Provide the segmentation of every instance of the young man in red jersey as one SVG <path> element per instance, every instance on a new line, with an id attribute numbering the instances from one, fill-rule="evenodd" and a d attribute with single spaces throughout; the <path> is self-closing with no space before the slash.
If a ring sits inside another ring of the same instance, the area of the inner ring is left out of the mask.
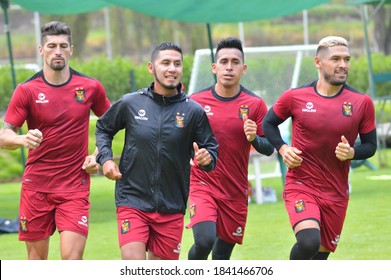
<path id="1" fill-rule="evenodd" d="M 0 148 L 15 149 L 25 146 L 29 151 L 22 182 L 19 216 L 19 240 L 25 241 L 29 259 L 48 259 L 49 238 L 57 229 L 60 234 L 60 250 L 62 259 L 82 259 L 88 233 L 90 174 L 97 173 L 99 166 L 95 160 L 95 155 L 88 156 L 88 142 L 90 110 L 100 117 L 111 105 L 101 83 L 80 73 L 69 67 L 68 61 L 73 52 L 71 29 L 64 23 L 55 21 L 45 24 L 41 29 L 41 43 L 39 51 L 43 59 L 43 69 L 15 89 L 6 113 L 0 135 Z M 16 134 L 26 120 L 29 131 L 25 135 Z"/>
<path id="2" fill-rule="evenodd" d="M 217 78 L 217 83 L 200 92 L 191 94 L 190 98 L 202 105 L 207 115 L 213 131 L 219 144 L 219 160 L 215 169 L 208 173 L 203 170 L 196 164 L 192 167 L 191 175 L 189 205 L 190 209 L 190 223 L 187 227 L 192 228 L 194 237 L 194 244 L 189 251 L 187 259 L 196 260 L 206 260 L 212 251 L 212 259 L 229 260 L 235 244 L 242 244 L 245 230 L 248 206 L 248 168 L 251 145 L 260 153 L 267 155 L 272 155 L 274 148 L 263 135 L 261 124 L 263 118 L 267 111 L 267 107 L 263 99 L 244 87 L 240 83 L 241 77 L 247 72 L 247 66 L 244 62 L 244 54 L 241 41 L 237 38 L 231 37 L 219 41 L 216 52 L 216 63 L 212 63 L 212 70 Z"/>
<path id="3" fill-rule="evenodd" d="M 348 205 L 349 195 L 348 177 L 351 160 L 355 159 L 359 160 L 368 158 L 374 155 L 377 147 L 374 106 L 370 96 L 361 93 L 346 84 L 350 67 L 350 54 L 346 39 L 335 36 L 327 36 L 320 41 L 314 61 L 319 73 L 319 79 L 305 86 L 285 91 L 268 112 L 263 123 L 263 128 L 266 136 L 280 154 L 288 169 L 283 195 L 287 212 L 297 241 L 291 250 L 290 259 L 295 260 L 326 260 L 331 252 L 336 250 L 341 234 Z M 281 137 L 278 125 L 290 116 L 292 120 L 292 146 L 288 146 Z M 362 144 L 353 147 L 358 134 Z"/>

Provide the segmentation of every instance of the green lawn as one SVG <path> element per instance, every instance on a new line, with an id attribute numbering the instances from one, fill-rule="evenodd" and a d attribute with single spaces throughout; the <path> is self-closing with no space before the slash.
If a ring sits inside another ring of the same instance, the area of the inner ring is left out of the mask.
<path id="1" fill-rule="evenodd" d="M 330 256 L 329 260 L 391 260 L 391 209 L 390 205 L 391 191 L 391 167 L 373 171 L 363 166 L 356 169 L 351 173 L 352 193 L 345 225 L 337 251 Z M 248 221 L 245 235 L 244 244 L 235 248 L 231 259 L 238 260 L 288 260 L 290 249 L 294 242 L 294 236 L 291 230 L 280 195 L 282 188 L 281 178 L 271 178 L 262 180 L 263 186 L 271 186 L 277 191 L 278 201 L 274 203 L 257 204 L 250 203 Z M 92 177 L 91 200 L 90 234 L 88 240 L 84 258 L 88 260 L 116 260 L 121 259 L 117 241 L 115 208 L 114 201 L 114 183 L 101 176 Z M 0 185 L 0 218 L 17 218 L 18 208 L 20 183 L 5 183 Z M 26 258 L 26 252 L 24 243 L 17 240 L 17 234 L 0 234 L 0 260 L 22 260 Z M 187 259 L 187 253 L 193 241 L 191 230 L 184 229 L 181 260 Z M 51 239 L 49 259 L 59 259 L 59 236 L 56 232 Z M 270 168 L 262 165 L 262 170 Z M 376 156 L 371 161 L 376 162 Z"/>

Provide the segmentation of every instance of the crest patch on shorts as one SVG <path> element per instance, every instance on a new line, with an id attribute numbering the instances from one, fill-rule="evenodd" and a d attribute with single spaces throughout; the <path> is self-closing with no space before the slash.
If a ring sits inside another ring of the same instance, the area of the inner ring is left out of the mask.
<path id="1" fill-rule="evenodd" d="M 20 225 L 20 230 L 24 232 L 27 232 L 27 218 L 25 216 L 21 216 L 19 220 L 20 222 L 19 221 Z"/>
<path id="2" fill-rule="evenodd" d="M 306 209 L 305 204 L 303 200 L 298 200 L 300 201 L 296 201 L 295 204 L 295 209 L 296 213 L 298 213 L 302 212 Z"/>
<path id="3" fill-rule="evenodd" d="M 190 218 L 193 218 L 195 216 L 196 212 L 196 205 L 194 204 L 192 204 L 189 209 L 190 214 Z"/>
<path id="4" fill-rule="evenodd" d="M 121 234 L 124 234 L 130 231 L 130 222 L 127 220 L 123 220 L 121 226 Z"/>

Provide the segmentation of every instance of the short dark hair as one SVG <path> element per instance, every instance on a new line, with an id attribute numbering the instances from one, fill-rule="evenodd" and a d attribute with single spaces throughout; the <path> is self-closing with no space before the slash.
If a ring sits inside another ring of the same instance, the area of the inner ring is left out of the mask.
<path id="1" fill-rule="evenodd" d="M 41 27 L 41 44 L 44 44 L 45 37 L 49 35 L 67 35 L 70 45 L 72 45 L 72 33 L 70 29 L 64 22 L 57 21 L 54 21 L 47 23 Z"/>
<path id="2" fill-rule="evenodd" d="M 234 48 L 239 50 L 242 54 L 242 59 L 244 63 L 244 53 L 242 43 L 240 39 L 236 37 L 229 37 L 224 39 L 223 39 L 218 43 L 215 56 L 216 57 L 218 56 L 218 52 L 222 49 L 227 48 Z"/>
<path id="3" fill-rule="evenodd" d="M 180 53 L 181 55 L 181 60 L 183 60 L 183 55 L 182 50 L 180 46 L 174 43 L 170 42 L 163 42 L 156 46 L 152 52 L 151 57 L 151 62 L 154 62 L 156 59 L 160 51 L 167 50 L 174 50 Z"/>

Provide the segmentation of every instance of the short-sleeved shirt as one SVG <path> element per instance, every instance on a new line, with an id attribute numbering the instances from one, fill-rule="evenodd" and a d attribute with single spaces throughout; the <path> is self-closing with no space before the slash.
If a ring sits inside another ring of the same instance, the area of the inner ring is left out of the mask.
<path id="1" fill-rule="evenodd" d="M 204 189 L 208 187 L 208 191 L 215 197 L 240 200 L 248 200 L 248 168 L 251 143 L 248 141 L 244 132 L 244 126 L 243 115 L 246 114 L 248 118 L 256 122 L 257 126 L 257 135 L 264 136 L 262 128 L 262 122 L 263 118 L 267 112 L 267 107 L 263 99 L 247 89 L 241 86 L 240 91 L 237 95 L 231 98 L 225 98 L 217 95 L 213 86 L 200 92 L 191 94 L 190 98 L 202 105 L 207 115 L 214 134 L 219 144 L 219 158 L 215 169 L 211 172 L 206 172 L 200 169 L 197 165 L 193 166 L 191 173 L 191 192 L 200 186 Z M 199 184 L 199 182 L 204 182 L 204 184 Z"/>
<path id="2" fill-rule="evenodd" d="M 27 122 L 28 129 L 39 129 L 43 135 L 43 141 L 37 149 L 29 151 L 21 187 L 25 189 L 51 193 L 56 192 L 69 192 L 89 190 L 90 176 L 81 168 L 88 151 L 88 142 L 90 111 L 92 110 L 96 116 L 101 116 L 110 106 L 110 102 L 107 97 L 103 86 L 98 80 L 90 78 L 70 68 L 71 75 L 68 81 L 61 85 L 51 85 L 45 79 L 41 70 L 27 81 L 17 86 L 11 99 L 4 121 L 18 127 L 22 127 L 23 123 Z"/>
<path id="3" fill-rule="evenodd" d="M 351 161 L 340 161 L 335 154 L 335 150 L 343 134 L 352 147 L 359 133 L 364 134 L 375 130 L 375 114 L 373 102 L 369 96 L 359 92 L 345 84 L 338 94 L 329 98 L 316 93 L 316 81 L 309 85 L 285 91 L 273 106 L 274 113 L 281 119 L 292 117 L 292 146 L 302 151 L 303 162 L 300 167 L 288 170 L 286 177 L 286 186 L 300 186 L 300 190 L 304 190 L 316 195 L 332 200 L 347 200 L 349 196 L 348 175 Z"/>

